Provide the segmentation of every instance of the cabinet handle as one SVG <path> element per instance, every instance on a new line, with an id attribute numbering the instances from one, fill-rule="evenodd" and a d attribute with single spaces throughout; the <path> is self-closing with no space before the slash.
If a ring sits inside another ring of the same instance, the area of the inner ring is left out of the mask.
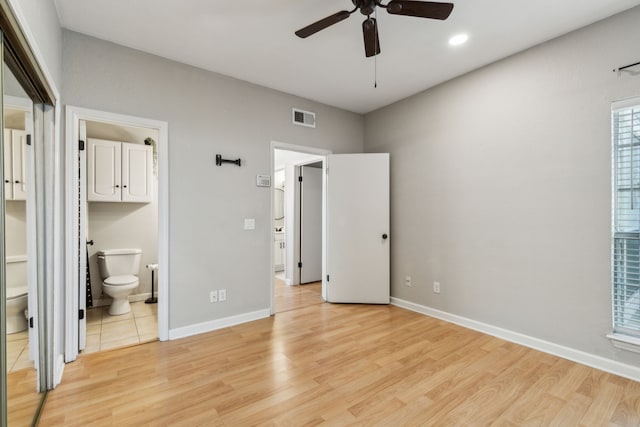
<path id="1" fill-rule="evenodd" d="M 120 186 L 116 184 L 115 187 L 116 188 L 120 188 Z"/>
<path id="2" fill-rule="evenodd" d="M 125 185 L 123 185 L 123 188 L 127 188 L 127 186 Z"/>
<path id="3" fill-rule="evenodd" d="M 17 184 L 21 182 L 19 180 L 15 180 L 16 185 Z"/>
<path id="4" fill-rule="evenodd" d="M 6 183 L 10 183 L 10 180 L 5 179 L 4 183 L 5 182 Z"/>

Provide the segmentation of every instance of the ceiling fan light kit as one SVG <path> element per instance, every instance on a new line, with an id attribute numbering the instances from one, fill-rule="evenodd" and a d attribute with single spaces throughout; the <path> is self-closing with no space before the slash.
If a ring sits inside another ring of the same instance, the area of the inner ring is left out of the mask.
<path id="1" fill-rule="evenodd" d="M 444 20 L 448 18 L 455 6 L 451 3 L 431 2 L 408 0 L 392 0 L 388 4 L 384 4 L 379 0 L 351 0 L 355 8 L 349 11 L 343 10 L 311 24 L 295 32 L 298 37 L 306 38 L 328 27 L 346 19 L 358 9 L 366 18 L 362 25 L 365 50 L 366 57 L 374 56 L 380 53 L 380 46 L 376 19 L 371 17 L 375 12 L 377 6 L 386 9 L 389 14 L 409 16 L 431 19 Z"/>

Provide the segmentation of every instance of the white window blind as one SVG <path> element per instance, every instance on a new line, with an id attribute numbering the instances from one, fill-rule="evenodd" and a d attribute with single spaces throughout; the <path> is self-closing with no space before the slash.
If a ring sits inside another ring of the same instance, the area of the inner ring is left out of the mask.
<path id="1" fill-rule="evenodd" d="M 612 113 L 613 164 L 612 277 L 612 292 L 614 332 L 622 334 L 640 337 L 640 98 L 631 102 L 627 101 L 622 105 L 614 105 Z"/>

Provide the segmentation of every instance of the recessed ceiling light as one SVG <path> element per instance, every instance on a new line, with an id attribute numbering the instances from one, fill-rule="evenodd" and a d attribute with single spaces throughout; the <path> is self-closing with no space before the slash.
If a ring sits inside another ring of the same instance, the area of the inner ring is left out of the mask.
<path id="1" fill-rule="evenodd" d="M 459 34 L 454 36 L 449 40 L 449 44 L 453 46 L 457 46 L 465 43 L 468 39 L 468 35 L 466 34 Z"/>

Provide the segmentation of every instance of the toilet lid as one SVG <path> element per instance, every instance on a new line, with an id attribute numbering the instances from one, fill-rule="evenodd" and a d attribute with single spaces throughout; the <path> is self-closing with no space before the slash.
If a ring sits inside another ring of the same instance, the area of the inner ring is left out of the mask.
<path id="1" fill-rule="evenodd" d="M 6 297 L 8 300 L 26 295 L 28 291 L 27 286 L 22 286 L 18 287 L 11 287 L 6 289 Z"/>
<path id="2" fill-rule="evenodd" d="M 131 275 L 124 275 L 120 276 L 113 276 L 109 277 L 104 280 L 104 284 L 115 286 L 122 285 L 129 285 L 134 283 L 138 281 L 138 277 Z"/>

